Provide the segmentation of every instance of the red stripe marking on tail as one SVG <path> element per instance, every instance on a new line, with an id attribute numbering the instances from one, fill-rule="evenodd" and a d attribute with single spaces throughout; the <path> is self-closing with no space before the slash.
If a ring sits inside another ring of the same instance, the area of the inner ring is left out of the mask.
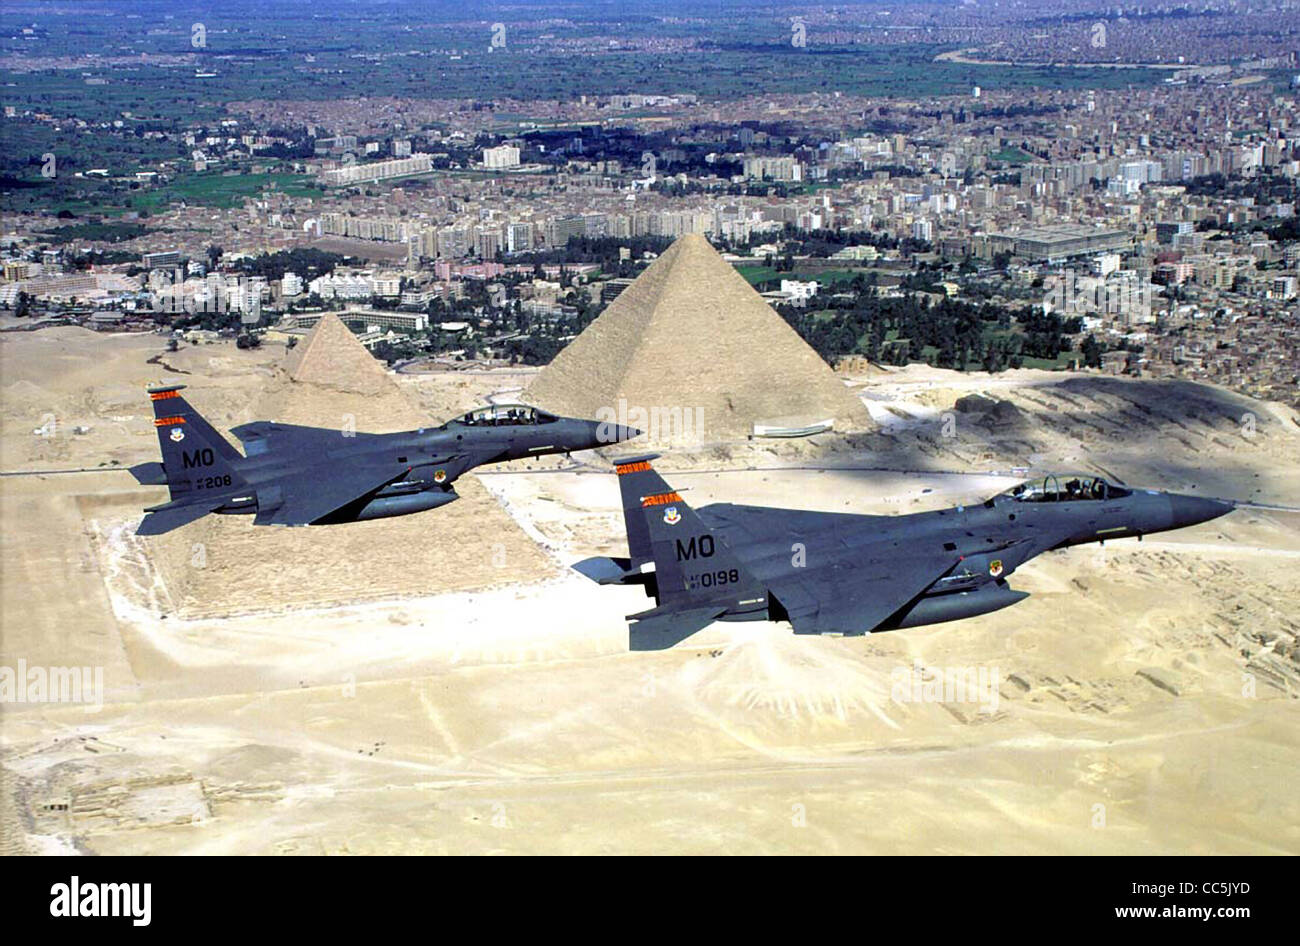
<path id="1" fill-rule="evenodd" d="M 643 508 L 660 505 L 665 505 L 676 502 L 682 502 L 680 495 L 676 492 L 671 492 L 644 497 L 641 502 Z"/>

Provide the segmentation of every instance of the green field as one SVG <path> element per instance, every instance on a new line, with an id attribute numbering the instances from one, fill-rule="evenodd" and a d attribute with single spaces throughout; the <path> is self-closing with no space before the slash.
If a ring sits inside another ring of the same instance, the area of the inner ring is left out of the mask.
<path id="1" fill-rule="evenodd" d="M 1018 147 L 1011 146 L 1002 148 L 989 154 L 989 160 L 1018 166 L 1026 164 L 1037 159 L 1034 155 L 1028 153 Z"/>
<path id="2" fill-rule="evenodd" d="M 239 207 L 245 198 L 259 196 L 265 189 L 272 188 L 294 197 L 319 197 L 321 193 L 314 185 L 314 178 L 308 175 L 285 173 L 258 173 L 226 174 L 219 171 L 183 176 L 163 185 L 132 192 L 127 204 L 131 209 L 155 211 L 176 202 L 224 208 Z"/>
<path id="3" fill-rule="evenodd" d="M 829 288 L 849 282 L 857 276 L 862 275 L 861 271 L 845 270 L 827 270 L 814 273 L 788 272 L 779 272 L 775 268 L 761 265 L 742 265 L 735 268 L 751 285 L 786 279 L 805 281 L 817 281 L 821 286 Z"/>

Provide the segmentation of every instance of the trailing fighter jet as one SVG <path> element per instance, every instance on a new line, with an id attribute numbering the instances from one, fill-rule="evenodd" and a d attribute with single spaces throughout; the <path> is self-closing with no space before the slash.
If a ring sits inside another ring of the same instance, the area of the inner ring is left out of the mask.
<path id="1" fill-rule="evenodd" d="M 1029 596 L 1008 586 L 1007 579 L 1022 563 L 1046 551 L 1111 538 L 1136 537 L 1207 521 L 1231 511 L 1231 503 L 1185 495 L 1127 488 L 1091 474 L 1051 475 L 1021 484 L 980 504 L 899 516 L 831 513 L 717 503 L 694 510 L 651 467 L 652 455 L 621 460 L 617 465 L 630 557 L 585 559 L 572 567 L 599 584 L 642 584 L 658 606 L 628 617 L 631 650 L 668 649 L 714 621 L 789 621 L 797 634 L 855 635 L 962 619 L 1007 607 Z"/>
<path id="2" fill-rule="evenodd" d="M 440 426 L 399 433 L 373 434 L 264 422 L 249 423 L 231 430 L 244 446 L 244 456 L 204 420 L 179 393 L 184 385 L 149 388 L 163 460 L 129 468 L 139 484 L 168 486 L 172 501 L 148 508 L 137 535 L 163 534 L 210 513 L 253 514 L 255 525 L 320 525 L 404 515 L 446 505 L 459 497 L 451 485 L 465 472 L 480 465 L 527 457 L 591 449 L 629 439 L 641 433 L 633 427 L 555 416 L 527 405 L 495 405 L 474 410 Z"/>

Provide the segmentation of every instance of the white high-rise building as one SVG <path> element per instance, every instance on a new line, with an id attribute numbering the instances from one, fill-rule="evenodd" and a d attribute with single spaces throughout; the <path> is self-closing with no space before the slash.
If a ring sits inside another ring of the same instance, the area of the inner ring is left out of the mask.
<path id="1" fill-rule="evenodd" d="M 506 227 L 507 244 L 506 248 L 508 252 L 524 252 L 532 249 L 534 245 L 534 228 L 532 222 L 512 222 Z"/>
<path id="2" fill-rule="evenodd" d="M 374 276 L 370 280 L 373 294 L 382 297 L 395 297 L 400 295 L 401 289 L 401 278 L 397 275 L 387 274 Z"/>
<path id="3" fill-rule="evenodd" d="M 431 169 L 431 155 L 420 153 L 404 158 L 376 162 L 345 165 L 338 168 L 322 172 L 320 176 L 323 182 L 330 185 L 341 185 L 368 182 L 415 174 L 428 173 Z"/>
<path id="4" fill-rule="evenodd" d="M 497 147 L 484 149 L 483 154 L 483 162 L 485 167 L 489 169 L 502 169 L 520 166 L 520 151 L 518 147 L 507 145 L 502 145 Z"/>

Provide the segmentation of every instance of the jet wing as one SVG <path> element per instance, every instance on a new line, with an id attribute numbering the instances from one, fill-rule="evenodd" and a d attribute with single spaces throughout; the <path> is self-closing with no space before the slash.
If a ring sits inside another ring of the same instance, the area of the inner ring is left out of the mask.
<path id="1" fill-rule="evenodd" d="M 271 509 L 260 510 L 253 521 L 257 525 L 308 525 L 354 502 L 363 500 L 376 491 L 403 476 L 405 472 L 395 472 L 391 466 L 364 466 L 354 470 L 303 473 L 275 481 L 284 498 L 281 504 Z"/>
<path id="2" fill-rule="evenodd" d="M 835 633 L 854 635 L 870 632 L 952 570 L 961 558 L 955 553 L 897 554 L 896 550 L 874 556 L 869 546 L 865 548 L 846 549 L 833 560 L 820 566 L 793 570 L 767 580 L 769 590 L 786 610 L 796 633 L 820 634 Z"/>
<path id="3" fill-rule="evenodd" d="M 231 432 L 241 441 L 248 456 L 257 456 L 271 451 L 284 452 L 318 453 L 353 444 L 375 435 L 320 428 L 270 422 L 254 422 L 233 428 Z"/>
<path id="4" fill-rule="evenodd" d="M 795 541 L 814 533 L 833 533 L 842 528 L 860 528 L 866 520 L 893 518 L 858 514 L 795 510 L 724 503 L 715 503 L 698 509 L 698 514 L 712 530 L 724 533 L 732 547 L 778 539 L 788 539 Z"/>

